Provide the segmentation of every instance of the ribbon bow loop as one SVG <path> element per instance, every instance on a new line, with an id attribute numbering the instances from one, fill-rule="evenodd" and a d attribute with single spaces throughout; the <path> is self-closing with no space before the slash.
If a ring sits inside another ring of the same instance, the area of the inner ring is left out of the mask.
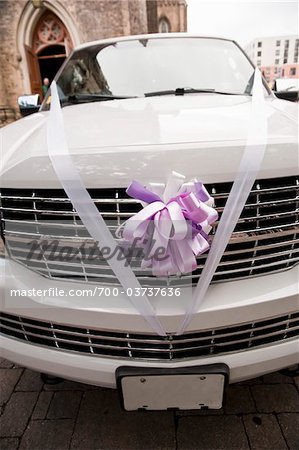
<path id="1" fill-rule="evenodd" d="M 172 172 L 165 185 L 151 184 L 149 189 L 145 187 L 137 181 L 132 181 L 126 192 L 129 196 L 138 200 L 144 205 L 143 209 L 124 223 L 122 236 L 126 243 L 132 244 L 136 238 L 140 240 L 140 246 L 144 247 L 151 243 L 150 261 L 142 261 L 142 267 L 150 267 L 154 275 L 161 276 L 178 275 L 191 272 L 197 267 L 196 257 L 205 252 L 210 248 L 208 237 L 211 226 L 218 218 L 217 212 L 212 206 L 213 200 L 202 183 L 195 180 L 186 184 L 184 175 Z M 157 260 L 154 251 L 158 248 L 164 249 L 164 258 Z M 154 225 L 149 226 L 150 222 Z"/>

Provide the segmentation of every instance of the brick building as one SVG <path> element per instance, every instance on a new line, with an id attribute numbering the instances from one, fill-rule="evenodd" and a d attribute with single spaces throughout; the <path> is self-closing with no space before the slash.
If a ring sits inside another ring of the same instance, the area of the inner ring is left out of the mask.
<path id="1" fill-rule="evenodd" d="M 179 32 L 187 30 L 187 5 L 185 0 L 32 0 L 28 1 L 20 0 L 0 0 L 0 38 L 1 42 L 0 65 L 0 105 L 3 116 L 3 111 L 16 110 L 18 95 L 40 92 L 42 78 L 46 76 L 52 79 L 58 69 L 73 48 L 81 43 L 108 37 L 146 33 L 165 32 Z"/>

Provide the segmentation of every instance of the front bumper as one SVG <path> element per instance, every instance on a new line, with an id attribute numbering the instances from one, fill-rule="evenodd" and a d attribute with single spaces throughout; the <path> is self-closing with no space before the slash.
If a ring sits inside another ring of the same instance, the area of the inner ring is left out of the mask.
<path id="1" fill-rule="evenodd" d="M 37 371 L 84 383 L 112 388 L 116 388 L 115 371 L 121 365 L 132 366 L 163 367 L 172 368 L 219 363 L 226 363 L 230 369 L 230 384 L 252 378 L 284 368 L 298 363 L 298 341 L 294 340 L 248 351 L 206 358 L 188 360 L 174 363 L 146 362 L 104 358 L 64 352 L 44 348 L 3 337 L 1 341 L 2 349 L 2 356 L 21 365 Z"/>
<path id="2" fill-rule="evenodd" d="M 205 357 L 163 362 L 146 360 L 109 358 L 100 356 L 85 355 L 42 347 L 3 336 L 1 340 L 2 356 L 19 364 L 39 371 L 86 383 L 115 388 L 115 369 L 122 365 L 157 367 L 181 367 L 222 362 L 230 367 L 231 383 L 255 377 L 298 363 L 299 359 L 299 339 L 293 339 L 244 351 Z M 29 296 L 13 297 L 9 295 L 10 289 L 28 289 L 33 287 L 44 289 L 54 286 L 60 286 L 66 290 L 75 284 L 44 278 L 7 259 L 0 259 L 2 276 L 0 285 L 1 295 L 1 310 L 8 313 L 25 317 L 102 330 L 126 331 L 146 333 L 152 333 L 145 321 L 133 308 L 126 297 L 105 298 L 101 299 L 93 297 L 31 298 Z M 202 330 L 233 325 L 291 313 L 298 310 L 298 266 L 293 269 L 277 274 L 226 283 L 212 285 L 203 304 L 190 325 L 188 331 Z M 154 304 L 158 316 L 168 332 L 175 332 L 183 317 L 187 301 L 180 297 L 169 299 L 155 297 Z M 77 288 L 86 289 L 86 285 L 78 283 Z"/>

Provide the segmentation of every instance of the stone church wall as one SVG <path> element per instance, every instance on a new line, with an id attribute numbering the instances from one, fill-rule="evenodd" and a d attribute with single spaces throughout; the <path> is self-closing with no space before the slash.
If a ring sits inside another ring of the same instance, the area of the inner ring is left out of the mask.
<path id="1" fill-rule="evenodd" d="M 0 40 L 1 44 L 0 61 L 0 107 L 9 107 L 18 110 L 17 99 L 20 95 L 30 93 L 29 77 L 27 63 L 25 63 L 24 44 L 20 39 L 20 23 L 25 11 L 29 11 L 32 16 L 39 18 L 45 10 L 53 6 L 54 12 L 60 8 L 64 10 L 76 31 L 77 39 L 76 44 L 109 37 L 126 35 L 139 34 L 158 31 L 158 17 L 162 14 L 166 14 L 171 23 L 171 31 L 182 31 L 181 4 L 185 0 L 58 0 L 0 0 Z M 33 34 L 33 26 L 31 23 L 32 30 L 26 30 L 26 24 L 24 32 Z M 39 8 L 34 8 L 33 3 L 39 4 Z M 19 48 L 23 46 L 23 51 Z M 59 18 L 64 19 L 57 14 Z"/>
<path id="2" fill-rule="evenodd" d="M 17 47 L 17 31 L 18 19 L 20 16 L 24 5 L 24 1 L 14 0 L 16 1 L 0 1 L 0 40 L 1 44 L 0 59 L 0 106 L 8 106 L 16 109 L 16 102 L 18 95 L 23 92 L 23 75 L 20 69 L 19 58 Z"/>

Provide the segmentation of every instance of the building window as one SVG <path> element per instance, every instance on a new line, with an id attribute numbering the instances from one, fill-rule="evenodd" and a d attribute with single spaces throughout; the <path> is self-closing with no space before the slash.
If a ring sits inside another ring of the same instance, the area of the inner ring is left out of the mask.
<path id="1" fill-rule="evenodd" d="M 279 65 L 279 59 L 275 59 L 275 65 Z"/>
<path id="2" fill-rule="evenodd" d="M 261 66 L 261 60 L 258 60 L 257 62 L 257 66 Z"/>
<path id="3" fill-rule="evenodd" d="M 275 51 L 275 55 L 278 56 L 279 56 L 280 52 L 279 48 L 278 50 Z"/>
<path id="4" fill-rule="evenodd" d="M 276 66 L 274 69 L 274 74 L 277 74 L 278 71 Z"/>
<path id="5" fill-rule="evenodd" d="M 284 77 L 284 74 L 285 72 L 283 68 L 282 71 L 281 76 Z"/>
<path id="6" fill-rule="evenodd" d="M 288 48 L 285 48 L 284 53 L 283 57 L 284 55 L 284 63 L 287 63 L 288 57 Z"/>
<path id="7" fill-rule="evenodd" d="M 294 63 L 298 63 L 298 56 L 295 56 L 294 59 Z"/>
<path id="8" fill-rule="evenodd" d="M 262 47 L 262 42 L 260 40 L 258 43 L 258 47 Z"/>
<path id="9" fill-rule="evenodd" d="M 159 24 L 159 32 L 162 33 L 169 33 L 170 31 L 170 24 L 167 18 L 164 17 L 160 19 Z"/>
<path id="10" fill-rule="evenodd" d="M 262 53 L 261 51 L 258 51 L 257 54 L 258 57 L 261 57 Z"/>
<path id="11" fill-rule="evenodd" d="M 289 40 L 285 40 L 285 48 L 288 48 L 289 46 Z"/>
<path id="12" fill-rule="evenodd" d="M 276 42 L 276 46 L 279 47 L 281 42 L 282 41 L 278 40 Z"/>
<path id="13" fill-rule="evenodd" d="M 292 67 L 290 70 L 290 75 L 294 76 L 295 74 L 296 76 L 296 68 Z"/>

